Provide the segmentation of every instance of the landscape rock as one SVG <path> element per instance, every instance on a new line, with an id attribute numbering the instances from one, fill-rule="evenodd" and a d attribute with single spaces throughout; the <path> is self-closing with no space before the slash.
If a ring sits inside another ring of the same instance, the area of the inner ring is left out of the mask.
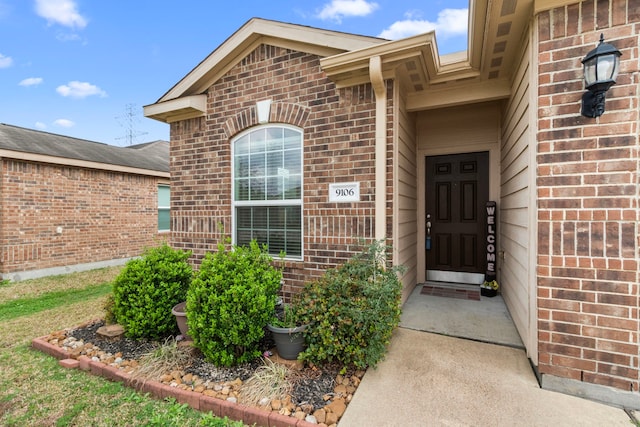
<path id="1" fill-rule="evenodd" d="M 339 418 L 338 417 L 335 413 L 329 412 L 327 412 L 325 422 L 325 424 L 330 425 L 337 424 Z"/>
<path id="2" fill-rule="evenodd" d="M 119 340 L 124 334 L 124 328 L 120 325 L 107 325 L 99 328 L 96 332 L 99 336 L 105 339 L 110 340 Z"/>
<path id="3" fill-rule="evenodd" d="M 338 384 L 334 389 L 335 394 L 338 395 L 343 396 L 347 394 L 347 387 L 341 384 Z"/>
<path id="4" fill-rule="evenodd" d="M 313 414 L 313 415 L 316 419 L 318 423 L 324 423 L 326 419 L 326 412 L 324 408 L 323 408 L 316 410 Z"/>
<path id="5" fill-rule="evenodd" d="M 335 399 L 329 404 L 325 407 L 325 409 L 336 415 L 339 418 L 343 415 L 346 409 L 346 404 L 344 400 L 340 399 Z"/>
<path id="6" fill-rule="evenodd" d="M 361 381 L 364 371 L 352 371 L 344 375 L 336 374 L 331 367 L 325 372 L 325 367 L 294 361 L 286 361 L 287 365 L 294 370 L 295 384 L 293 392 L 281 400 L 261 399 L 258 406 L 261 410 L 271 411 L 316 425 L 327 427 L 336 426 Z M 135 371 L 139 364 L 140 357 L 153 350 L 153 342 L 144 343 L 124 337 L 116 341 L 108 341 L 102 336 L 94 345 L 94 338 L 98 338 L 97 330 L 101 326 L 97 325 L 93 330 L 94 335 L 82 333 L 76 337 L 70 335 L 76 331 L 72 329 L 52 334 L 45 339 L 50 343 L 63 348 L 72 358 L 86 357 L 86 360 L 105 363 L 135 376 Z M 233 371 L 235 376 L 225 376 L 224 368 L 219 371 L 222 375 L 218 374 L 218 369 L 198 362 L 199 352 L 192 351 L 197 366 L 190 365 L 184 370 L 175 370 L 171 372 L 159 372 L 155 378 L 149 378 L 178 389 L 191 391 L 237 404 L 241 386 L 250 376 L 257 365 L 243 366 Z M 301 399 L 301 396 L 314 396 L 311 400 Z M 275 357 L 268 357 L 276 363 L 279 358 Z M 296 396 L 295 402 L 291 395 Z"/>

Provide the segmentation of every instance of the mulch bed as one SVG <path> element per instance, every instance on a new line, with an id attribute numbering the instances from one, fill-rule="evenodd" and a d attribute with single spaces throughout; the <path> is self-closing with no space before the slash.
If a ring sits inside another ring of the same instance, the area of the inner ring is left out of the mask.
<path id="1" fill-rule="evenodd" d="M 331 414 L 336 406 L 346 407 L 365 372 L 349 372 L 340 376 L 341 365 L 327 364 L 320 367 L 302 365 L 298 363 L 297 369 L 292 370 L 293 390 L 284 402 L 272 403 L 260 409 L 274 412 L 301 420 L 310 415 L 322 419 L 317 420 L 320 425 L 324 424 L 323 416 L 327 415 L 327 425 L 335 424 L 342 414 Z M 105 322 L 98 320 L 79 327 L 55 333 L 43 338 L 46 342 L 65 348 L 63 342 L 73 340 L 83 343 L 78 350 L 71 350 L 70 357 L 77 359 L 84 354 L 98 361 L 133 374 L 138 361 L 146 354 L 159 347 L 161 343 L 145 340 L 133 340 L 125 337 L 115 340 L 105 339 L 96 333 Z M 225 398 L 220 393 L 231 386 L 233 395 L 233 385 L 248 380 L 258 368 L 264 364 L 262 359 L 229 368 L 220 368 L 207 361 L 197 349 L 193 349 L 190 364 L 181 368 L 181 379 L 188 374 L 206 386 L 197 391 L 218 398 Z M 185 387 L 181 381 L 169 378 L 171 373 L 158 372 L 158 377 L 148 379 L 191 391 L 193 387 Z M 274 343 L 268 333 L 260 345 L 264 352 L 272 351 Z M 100 358 L 95 355 L 97 349 L 91 350 L 92 345 L 100 350 Z M 304 421 L 299 421 L 298 425 L 302 425 Z M 89 347 L 88 353 L 83 349 Z"/>

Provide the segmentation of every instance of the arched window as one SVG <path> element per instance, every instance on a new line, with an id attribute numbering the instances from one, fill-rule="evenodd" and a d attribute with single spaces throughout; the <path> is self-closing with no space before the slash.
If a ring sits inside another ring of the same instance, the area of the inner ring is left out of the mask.
<path id="1" fill-rule="evenodd" d="M 249 129 L 232 140 L 233 171 L 233 202 L 234 244 L 245 245 L 254 239 L 260 244 L 266 244 L 271 255 L 278 256 L 283 250 L 288 258 L 302 259 L 302 132 L 297 128 L 281 125 L 267 125 Z"/>

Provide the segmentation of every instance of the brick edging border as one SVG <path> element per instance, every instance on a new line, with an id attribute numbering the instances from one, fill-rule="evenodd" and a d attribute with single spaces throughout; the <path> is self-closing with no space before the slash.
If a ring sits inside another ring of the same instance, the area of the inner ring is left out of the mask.
<path id="1" fill-rule="evenodd" d="M 114 382 L 121 382 L 126 386 L 141 392 L 148 393 L 159 399 L 170 398 L 175 398 L 177 402 L 188 405 L 194 409 L 205 412 L 210 412 L 219 417 L 224 417 L 250 425 L 255 425 L 263 427 L 315 427 L 319 425 L 271 411 L 266 411 L 216 398 L 192 391 L 179 389 L 175 387 L 171 387 L 158 381 L 151 380 L 142 382 L 134 380 L 128 373 L 113 366 L 91 360 L 89 357 L 83 355 L 77 358 L 78 365 L 69 362 L 60 365 L 72 368 L 77 367 L 81 370 Z M 44 336 L 33 339 L 31 344 L 33 349 L 37 350 L 56 358 L 61 361 L 72 359 L 67 351 L 56 345 L 50 343 L 45 339 L 49 336 Z"/>

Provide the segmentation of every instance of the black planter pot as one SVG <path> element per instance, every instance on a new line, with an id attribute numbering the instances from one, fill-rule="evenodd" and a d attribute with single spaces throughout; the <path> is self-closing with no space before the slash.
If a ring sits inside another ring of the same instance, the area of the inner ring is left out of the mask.
<path id="1" fill-rule="evenodd" d="M 497 294 L 497 290 L 495 290 L 491 288 L 482 288 L 481 286 L 481 294 L 482 296 L 491 297 L 495 297 Z"/>
<path id="2" fill-rule="evenodd" d="M 271 332 L 276 345 L 278 355 L 284 359 L 291 360 L 297 359 L 299 353 L 303 351 L 305 347 L 305 341 L 303 333 L 307 326 L 304 325 L 292 328 L 277 327 L 270 324 L 266 326 Z"/>

